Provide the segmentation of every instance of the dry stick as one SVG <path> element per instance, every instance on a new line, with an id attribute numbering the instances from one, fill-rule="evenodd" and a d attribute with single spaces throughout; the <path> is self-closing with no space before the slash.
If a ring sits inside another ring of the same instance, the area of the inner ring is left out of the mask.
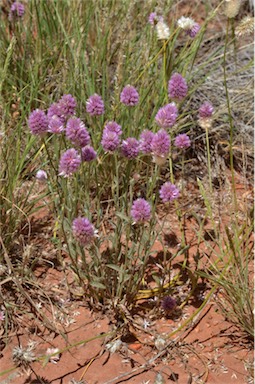
<path id="1" fill-rule="evenodd" d="M 2 246 L 4 253 L 4 257 L 9 270 L 12 274 L 12 279 L 20 291 L 33 307 L 35 308 L 36 312 L 38 312 L 41 319 L 47 326 L 50 329 L 54 332 L 62 335 L 63 337 L 62 333 L 52 326 L 50 322 L 47 318 L 43 312 L 39 311 L 36 305 L 29 295 L 26 292 L 23 288 L 21 284 L 16 276 L 14 269 L 11 262 L 4 244 L 1 235 L 0 238 L 0 242 Z"/>

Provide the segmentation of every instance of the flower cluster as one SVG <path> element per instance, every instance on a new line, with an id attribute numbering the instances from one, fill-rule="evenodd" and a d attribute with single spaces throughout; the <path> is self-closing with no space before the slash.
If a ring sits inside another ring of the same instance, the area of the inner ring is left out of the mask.
<path id="1" fill-rule="evenodd" d="M 120 138 L 118 134 L 114 131 L 108 130 L 110 129 L 105 128 L 103 132 L 101 143 L 103 148 L 105 152 L 113 152 L 117 149 L 120 144 Z"/>
<path id="2" fill-rule="evenodd" d="M 180 149 L 184 149 L 189 148 L 191 144 L 189 136 L 186 134 L 180 134 L 176 136 L 175 141 L 174 143 L 176 147 Z"/>
<path id="3" fill-rule="evenodd" d="M 167 182 L 163 184 L 160 190 L 160 197 L 164 203 L 170 202 L 178 198 L 179 196 L 180 191 L 179 190 L 175 185 L 170 183 L 171 182 Z"/>
<path id="4" fill-rule="evenodd" d="M 170 138 L 168 134 L 164 129 L 160 129 L 153 137 L 151 144 L 151 148 L 154 162 L 159 165 L 163 165 L 165 162 L 169 152 L 170 146 Z"/>
<path id="5" fill-rule="evenodd" d="M 132 137 L 130 137 L 125 140 L 122 141 L 121 151 L 123 156 L 129 159 L 133 159 L 137 157 L 139 153 L 139 141 Z"/>
<path id="6" fill-rule="evenodd" d="M 90 143 L 90 136 L 84 124 L 79 118 L 73 117 L 68 120 L 66 127 L 66 136 L 72 143 L 73 144 L 79 147 L 84 147 Z"/>
<path id="7" fill-rule="evenodd" d="M 137 104 L 138 104 L 139 99 L 139 95 L 137 91 L 133 86 L 129 85 L 128 85 L 126 86 L 125 86 L 121 93 L 120 98 L 121 103 L 122 103 L 128 106 L 134 106 Z"/>
<path id="8" fill-rule="evenodd" d="M 170 36 L 170 30 L 166 23 L 162 20 L 164 19 L 160 19 L 156 25 L 156 30 L 158 38 L 158 40 L 167 40 Z"/>
<path id="9" fill-rule="evenodd" d="M 72 230 L 74 238 L 83 246 L 87 246 L 92 243 L 93 239 L 96 235 L 97 232 L 94 227 L 91 223 L 88 218 L 81 217 L 77 217 L 79 218 L 74 219 L 72 225 Z"/>
<path id="10" fill-rule="evenodd" d="M 93 160 L 97 157 L 97 154 L 93 147 L 89 145 L 87 145 L 81 149 L 81 157 L 82 161 L 87 162 L 89 162 Z"/>
<path id="11" fill-rule="evenodd" d="M 182 75 L 178 73 L 174 73 L 169 81 L 168 86 L 168 97 L 177 102 L 179 102 L 181 101 L 187 96 L 188 88 L 186 80 L 182 77 Z"/>
<path id="12" fill-rule="evenodd" d="M 212 114 L 213 116 L 214 109 L 213 105 L 209 102 L 206 102 L 202 104 L 199 109 L 199 125 L 204 129 L 210 129 L 212 125 Z"/>
<path id="13" fill-rule="evenodd" d="M 196 36 L 200 29 L 200 25 L 197 23 L 191 18 L 189 18 L 182 16 L 179 20 L 178 18 L 177 24 L 180 28 L 186 31 L 186 34 L 193 38 Z"/>
<path id="14" fill-rule="evenodd" d="M 152 150 L 151 146 L 154 135 L 154 133 L 153 132 L 146 129 L 141 133 L 139 143 L 139 147 L 140 151 L 144 153 L 144 154 L 148 154 L 152 152 Z"/>
<path id="15" fill-rule="evenodd" d="M 13 20 L 15 18 L 21 18 L 23 17 L 25 12 L 25 8 L 23 4 L 17 1 L 15 1 L 11 6 L 9 14 L 9 20 Z"/>
<path id="16" fill-rule="evenodd" d="M 168 128 L 172 127 L 175 123 L 178 116 L 178 110 L 174 102 L 169 104 L 168 104 L 161 108 L 159 110 L 156 115 L 155 119 L 157 124 L 162 128 Z"/>
<path id="17" fill-rule="evenodd" d="M 143 223 L 150 220 L 151 213 L 151 209 L 150 205 L 146 200 L 142 198 L 137 198 L 133 203 L 131 210 L 131 216 L 135 223 Z"/>
<path id="18" fill-rule="evenodd" d="M 60 159 L 59 166 L 59 175 L 62 176 L 67 177 L 71 176 L 74 172 L 76 172 L 79 167 L 81 163 L 81 157 L 77 151 L 73 148 L 66 150 L 62 155 Z"/>
<path id="19" fill-rule="evenodd" d="M 92 116 L 100 115 L 104 114 L 104 103 L 102 99 L 98 94 L 93 94 L 95 95 L 90 96 L 88 100 L 86 102 L 86 111 Z"/>
<path id="20" fill-rule="evenodd" d="M 35 109 L 30 115 L 28 121 L 28 125 L 32 134 L 37 135 L 44 135 L 48 130 L 48 119 L 44 111 L 43 111 L 39 109 Z"/>

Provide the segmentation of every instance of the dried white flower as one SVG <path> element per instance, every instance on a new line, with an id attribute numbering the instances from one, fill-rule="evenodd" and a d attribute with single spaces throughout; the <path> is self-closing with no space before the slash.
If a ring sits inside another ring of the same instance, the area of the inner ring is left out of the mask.
<path id="1" fill-rule="evenodd" d="M 120 350 L 120 349 L 122 345 L 122 341 L 119 339 L 117 340 L 116 340 L 106 344 L 106 348 L 108 349 L 110 353 L 114 353 L 119 350 Z"/>
<path id="2" fill-rule="evenodd" d="M 162 375 L 160 374 L 162 373 L 158 373 L 156 376 L 154 383 L 155 384 L 165 384 L 165 381 Z"/>
<path id="3" fill-rule="evenodd" d="M 195 21 L 191 18 L 189 18 L 182 16 L 181 18 L 177 20 L 177 25 L 181 28 L 185 30 L 190 30 L 195 25 Z"/>
<path id="4" fill-rule="evenodd" d="M 156 27 L 157 35 L 159 40 L 166 40 L 168 39 L 170 35 L 170 31 L 168 26 L 167 25 L 164 21 L 160 20 L 156 25 Z"/>
<path id="5" fill-rule="evenodd" d="M 26 348 L 24 348 L 21 346 L 14 347 L 12 352 L 12 356 L 14 363 L 16 363 L 19 367 L 20 365 L 24 366 L 28 366 L 29 364 L 30 363 L 36 360 L 35 354 L 31 350 L 35 347 L 31 345 Z"/>
<path id="6" fill-rule="evenodd" d="M 241 4 L 241 0 L 225 0 L 225 15 L 229 18 L 233 18 L 237 16 L 239 12 Z"/>
<path id="7" fill-rule="evenodd" d="M 59 351 L 60 352 L 58 348 L 48 348 L 46 351 L 46 355 L 50 356 L 49 361 L 55 364 L 57 364 L 57 363 L 60 359 L 60 355 Z M 51 356 L 52 355 L 54 356 Z"/>
<path id="8" fill-rule="evenodd" d="M 235 31 L 236 36 L 240 37 L 240 36 L 252 34 L 254 30 L 254 17 L 246 16 L 246 17 L 242 19 L 236 28 Z"/>
<path id="9" fill-rule="evenodd" d="M 160 336 L 158 336 L 155 341 L 154 343 L 156 348 L 160 351 L 161 351 L 165 348 L 166 344 L 166 340 Z"/>

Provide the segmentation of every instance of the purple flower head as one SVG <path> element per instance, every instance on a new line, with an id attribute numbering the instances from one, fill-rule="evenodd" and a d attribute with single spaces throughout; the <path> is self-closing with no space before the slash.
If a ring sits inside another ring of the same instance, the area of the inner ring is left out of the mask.
<path id="1" fill-rule="evenodd" d="M 93 147 L 89 145 L 88 145 L 83 148 L 82 147 L 81 153 L 81 157 L 82 161 L 89 162 L 93 160 L 97 157 L 97 154 Z"/>
<path id="2" fill-rule="evenodd" d="M 188 88 L 186 81 L 182 76 L 182 75 L 178 73 L 174 73 L 171 77 L 171 78 L 168 84 L 168 94 L 169 98 L 174 99 L 172 100 L 180 101 L 187 96 Z"/>
<path id="3" fill-rule="evenodd" d="M 72 225 L 72 230 L 74 238 L 82 245 L 85 246 L 89 245 L 93 240 L 93 239 L 96 235 L 96 231 L 94 227 L 90 222 L 89 219 L 81 217 L 77 217 L 79 218 L 74 219 Z"/>
<path id="4" fill-rule="evenodd" d="M 122 103 L 128 106 L 134 106 L 138 103 L 139 99 L 139 95 L 137 91 L 133 86 L 129 85 L 125 86 L 121 93 L 120 98 L 121 103 Z"/>
<path id="5" fill-rule="evenodd" d="M 214 111 L 214 108 L 210 102 L 206 102 L 202 104 L 199 109 L 199 118 L 202 119 L 206 119 L 211 117 Z"/>
<path id="6" fill-rule="evenodd" d="M 37 109 L 30 114 L 28 121 L 28 123 L 31 133 L 35 135 L 42 135 L 46 133 L 48 129 L 48 119 L 46 115 L 43 110 Z"/>
<path id="7" fill-rule="evenodd" d="M 125 140 L 123 140 L 121 149 L 122 151 L 123 156 L 128 158 L 129 159 L 133 159 L 137 157 L 139 153 L 139 141 L 132 137 L 130 137 Z"/>
<path id="8" fill-rule="evenodd" d="M 169 182 L 167 182 L 163 184 L 160 190 L 160 197 L 163 201 L 164 203 L 173 201 L 175 199 L 179 197 L 179 189 L 174 185 Z"/>
<path id="9" fill-rule="evenodd" d="M 25 8 L 23 4 L 17 1 L 15 1 L 11 6 L 9 14 L 9 20 L 12 20 L 14 18 L 21 18 L 23 17 L 25 12 Z"/>
<path id="10" fill-rule="evenodd" d="M 71 148 L 63 153 L 60 159 L 59 168 L 59 175 L 62 176 L 67 177 L 71 176 L 74 172 L 76 172 L 79 167 L 81 163 L 81 158 L 77 151 L 73 148 Z"/>
<path id="11" fill-rule="evenodd" d="M 177 304 L 175 299 L 169 296 L 165 296 L 162 301 L 161 304 L 161 305 L 163 309 L 166 313 L 167 314 L 171 312 L 175 309 Z"/>
<path id="12" fill-rule="evenodd" d="M 73 117 L 68 120 L 66 127 L 66 137 L 75 145 L 76 145 L 80 147 L 84 147 L 90 143 L 90 136 L 84 124 L 79 118 Z"/>
<path id="13" fill-rule="evenodd" d="M 77 105 L 75 98 L 70 94 L 67 94 L 63 95 L 57 104 L 58 104 L 60 112 L 62 117 L 66 119 L 70 116 L 72 116 L 75 114 L 75 110 Z"/>
<path id="14" fill-rule="evenodd" d="M 108 122 L 105 126 L 105 130 L 107 130 L 113 132 L 115 132 L 119 137 L 122 133 L 122 130 L 120 125 L 119 125 L 115 122 L 113 121 Z"/>
<path id="15" fill-rule="evenodd" d="M 43 170 L 38 170 L 36 174 L 36 179 L 41 182 L 45 182 L 46 181 L 48 177 L 47 178 L 47 173 Z"/>
<path id="16" fill-rule="evenodd" d="M 197 23 L 195 23 L 192 27 L 191 29 L 186 30 L 187 35 L 188 35 L 192 38 L 194 38 L 196 36 L 200 29 L 201 28 L 199 24 Z"/>
<path id="17" fill-rule="evenodd" d="M 93 94 L 95 95 L 90 96 L 88 100 L 86 102 L 86 110 L 91 116 L 102 115 L 104 112 L 104 103 L 102 99 L 98 94 Z"/>
<path id="18" fill-rule="evenodd" d="M 64 131 L 64 126 L 63 122 L 57 115 L 53 115 L 51 119 L 49 120 L 48 131 L 49 132 L 53 133 L 58 134 Z"/>
<path id="19" fill-rule="evenodd" d="M 150 220 L 151 210 L 150 204 L 144 199 L 142 198 L 137 198 L 133 203 L 131 210 L 131 216 L 135 223 L 142 223 Z"/>
<path id="20" fill-rule="evenodd" d="M 48 109 L 47 114 L 47 116 L 49 121 L 55 116 L 59 118 L 62 122 L 63 123 L 66 121 L 62 115 L 61 110 L 59 104 L 60 103 L 53 103 L 53 105 L 52 103 Z"/>
<path id="21" fill-rule="evenodd" d="M 180 134 L 176 136 L 175 141 L 175 146 L 181 149 L 185 149 L 189 147 L 190 147 L 191 144 L 189 136 L 185 134 Z"/>
<path id="22" fill-rule="evenodd" d="M 141 133 L 139 143 L 139 148 L 142 152 L 146 154 L 151 153 L 152 149 L 151 150 L 151 145 L 154 135 L 154 133 L 153 132 L 146 129 Z"/>
<path id="23" fill-rule="evenodd" d="M 151 143 L 151 149 L 153 154 L 160 157 L 165 157 L 168 155 L 170 147 L 170 138 L 168 134 L 164 129 L 160 129 L 154 136 Z"/>
<path id="24" fill-rule="evenodd" d="M 172 127 L 175 123 L 178 115 L 178 110 L 174 102 L 169 104 L 168 104 L 163 107 L 159 109 L 158 113 L 156 115 L 155 119 L 157 124 L 162 128 L 168 128 Z"/>
<path id="25" fill-rule="evenodd" d="M 116 150 L 120 143 L 120 139 L 119 135 L 115 132 L 113 131 L 109 131 L 109 130 L 105 128 L 103 131 L 103 133 L 101 143 L 104 150 L 104 151 L 109 152 L 113 152 Z"/>

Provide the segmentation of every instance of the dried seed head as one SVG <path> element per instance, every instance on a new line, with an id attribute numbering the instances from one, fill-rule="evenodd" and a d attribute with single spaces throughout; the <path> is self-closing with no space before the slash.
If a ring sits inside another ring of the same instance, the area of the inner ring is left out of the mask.
<path id="1" fill-rule="evenodd" d="M 239 12 L 242 0 L 225 0 L 225 15 L 229 18 L 233 18 L 237 16 Z"/>
<path id="2" fill-rule="evenodd" d="M 254 30 L 254 17 L 246 16 L 246 17 L 242 19 L 236 28 L 235 31 L 236 36 L 239 37 L 246 35 L 252 34 Z"/>
<path id="3" fill-rule="evenodd" d="M 34 350 L 34 346 L 30 345 L 26 348 L 24 348 L 21 346 L 14 347 L 12 352 L 12 356 L 14 363 L 18 366 L 28 366 L 29 364 L 30 363 L 36 360 L 35 354 L 32 351 L 33 348 Z"/>

